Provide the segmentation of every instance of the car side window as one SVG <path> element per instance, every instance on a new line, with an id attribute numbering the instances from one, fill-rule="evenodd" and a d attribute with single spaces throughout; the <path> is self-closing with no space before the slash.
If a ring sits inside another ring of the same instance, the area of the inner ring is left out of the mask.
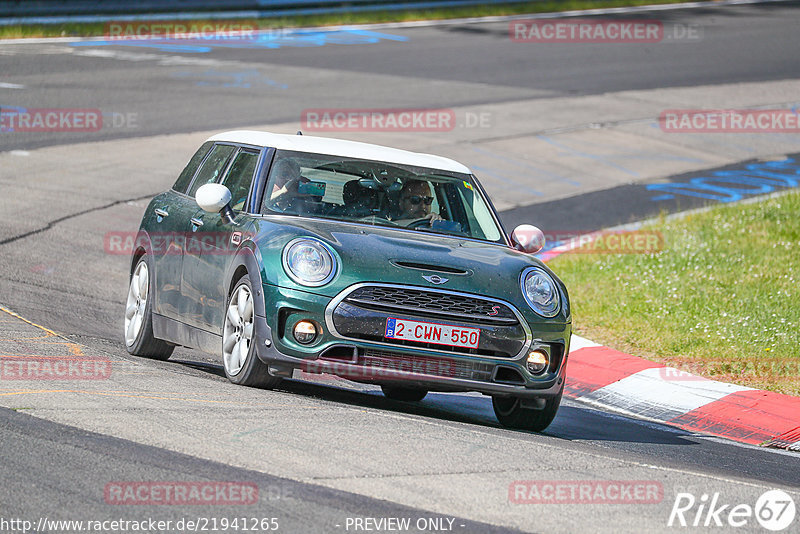
<path id="1" fill-rule="evenodd" d="M 240 211 L 244 209 L 248 196 L 258 160 L 259 153 L 255 151 L 245 150 L 241 150 L 235 157 L 228 172 L 221 183 L 231 191 L 231 208 L 235 211 Z"/>
<path id="2" fill-rule="evenodd" d="M 220 179 L 220 174 L 224 171 L 229 160 L 236 147 L 229 145 L 216 145 L 211 151 L 198 172 L 187 195 L 194 197 L 197 190 L 203 185 L 211 183 L 215 183 Z"/>
<path id="3" fill-rule="evenodd" d="M 172 189 L 180 193 L 184 193 L 201 163 L 213 144 L 212 142 L 206 142 L 200 147 L 183 170 L 173 186 Z"/>

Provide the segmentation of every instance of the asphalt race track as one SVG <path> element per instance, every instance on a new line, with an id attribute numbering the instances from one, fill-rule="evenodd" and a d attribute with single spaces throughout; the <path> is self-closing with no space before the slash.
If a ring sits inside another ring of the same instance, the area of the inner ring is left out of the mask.
<path id="1" fill-rule="evenodd" d="M 720 504 L 753 506 L 766 490 L 783 489 L 800 505 L 800 457 L 796 454 L 735 444 L 565 401 L 552 425 L 542 435 L 501 429 L 486 396 L 433 393 L 418 405 L 389 401 L 377 389 L 322 375 L 287 381 L 272 392 L 229 385 L 215 357 L 181 349 L 166 363 L 128 356 L 121 335 L 130 257 L 108 245 L 108 233 L 135 231 L 149 198 L 169 187 L 196 147 L 213 132 L 242 128 L 314 132 L 300 118 L 309 109 L 402 108 L 453 110 L 457 125 L 445 132 L 318 132 L 455 157 L 475 170 L 508 223 L 529 222 L 551 229 L 590 230 L 731 198 L 684 197 L 665 186 L 760 162 L 796 160 L 800 145 L 798 134 L 671 134 L 659 130 L 657 119 L 663 109 L 785 106 L 798 103 L 800 3 L 784 2 L 654 11 L 634 16 L 662 21 L 665 28 L 694 28 L 696 37 L 646 44 L 516 43 L 509 39 L 509 21 L 364 28 L 280 34 L 267 43 L 178 43 L 157 46 L 98 41 L 0 42 L 0 110 L 58 108 L 100 110 L 104 126 L 97 132 L 0 132 L 0 357 L 80 357 L 110 365 L 106 379 L 62 382 L 0 380 L 0 532 L 18 532 L 2 520 L 101 520 L 173 521 L 154 531 L 185 532 L 186 521 L 276 518 L 277 532 L 431 531 L 436 532 L 621 532 L 689 530 L 667 525 L 678 493 L 717 497 Z M 109 487 L 129 482 L 235 482 L 258 488 L 256 503 L 121 506 L 108 497 Z M 662 488 L 653 502 L 619 503 L 524 504 L 509 495 L 515 481 L 583 481 L 644 481 Z M 368 522 L 363 519 L 410 518 L 408 528 Z M 764 531 L 753 516 L 738 532 Z M 685 518 L 707 520 L 696 505 Z"/>

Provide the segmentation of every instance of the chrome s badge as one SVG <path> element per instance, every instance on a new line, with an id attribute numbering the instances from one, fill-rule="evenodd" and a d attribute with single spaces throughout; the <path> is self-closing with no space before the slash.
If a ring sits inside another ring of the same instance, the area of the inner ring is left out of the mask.
<path id="1" fill-rule="evenodd" d="M 427 281 L 433 284 L 438 285 L 446 283 L 449 279 L 441 277 L 441 276 L 435 274 L 433 275 L 427 276 L 423 275 L 422 277 Z"/>

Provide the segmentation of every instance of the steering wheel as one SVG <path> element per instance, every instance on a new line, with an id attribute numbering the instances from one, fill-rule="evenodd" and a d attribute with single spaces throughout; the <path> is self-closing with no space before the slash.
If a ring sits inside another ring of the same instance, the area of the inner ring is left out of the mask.
<path id="1" fill-rule="evenodd" d="M 417 219 L 412 221 L 405 226 L 408 228 L 417 228 L 426 227 L 430 228 L 432 225 L 432 219 L 428 217 Z"/>
<path id="2" fill-rule="evenodd" d="M 289 211 L 292 207 L 293 201 L 295 199 L 283 199 L 279 197 L 270 201 L 270 209 L 281 213 L 285 213 Z"/>
<path id="3" fill-rule="evenodd" d="M 398 226 L 397 224 L 384 217 L 376 215 L 371 215 L 363 217 L 356 219 L 360 222 L 363 222 L 373 224 L 386 224 L 394 226 Z"/>

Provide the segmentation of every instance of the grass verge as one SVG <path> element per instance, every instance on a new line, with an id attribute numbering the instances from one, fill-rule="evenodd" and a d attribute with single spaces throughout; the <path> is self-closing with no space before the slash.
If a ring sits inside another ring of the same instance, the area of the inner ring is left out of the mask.
<path id="1" fill-rule="evenodd" d="M 663 233 L 665 246 L 662 252 L 647 254 L 564 254 L 549 263 L 570 289 L 576 333 L 615 349 L 663 363 L 704 377 L 792 395 L 800 395 L 800 215 L 800 192 L 793 192 L 752 204 L 722 205 L 705 212 L 646 227 Z"/>
<path id="2" fill-rule="evenodd" d="M 260 29 L 325 26 L 348 24 L 362 24 L 474 17 L 497 16 L 541 13 L 602 8 L 681 3 L 687 0 L 576 0 L 554 1 L 547 0 L 446 8 L 405 10 L 397 11 L 351 12 L 324 15 L 282 16 L 257 19 Z M 0 39 L 54 37 L 90 37 L 103 36 L 105 31 L 104 23 L 67 23 L 63 24 L 0 26 Z M 152 20 L 159 20 L 159 14 L 152 14 Z M 109 15 L 108 20 L 118 20 L 113 15 Z"/>

